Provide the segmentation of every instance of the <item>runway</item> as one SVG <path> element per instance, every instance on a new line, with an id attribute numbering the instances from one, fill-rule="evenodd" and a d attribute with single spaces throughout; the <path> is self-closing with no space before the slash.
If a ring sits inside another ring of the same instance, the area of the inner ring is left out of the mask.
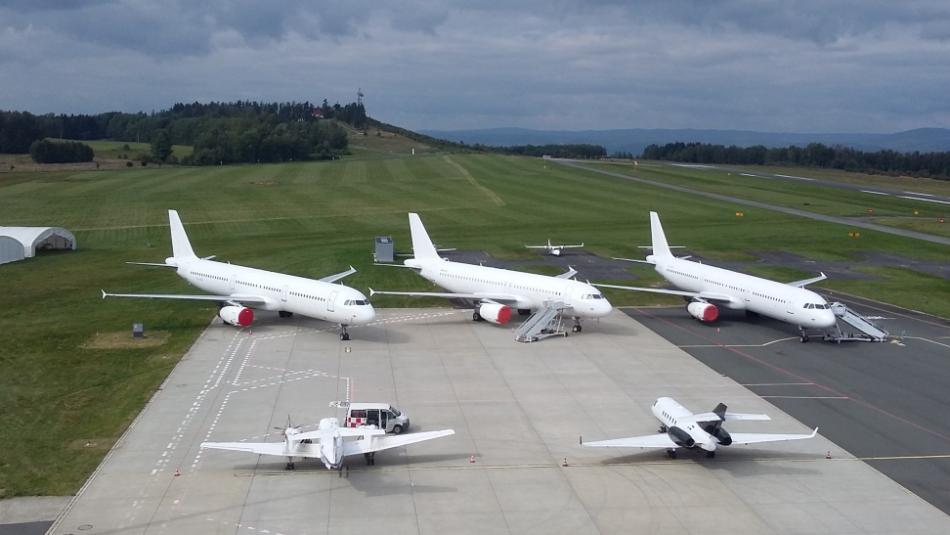
<path id="1" fill-rule="evenodd" d="M 761 317 L 748 319 L 741 313 L 724 311 L 718 324 L 704 325 L 691 318 L 683 308 L 626 308 L 627 313 L 721 374 L 735 380 L 809 426 L 819 426 L 821 434 L 944 511 L 950 514 L 950 398 L 947 394 L 950 383 L 950 322 L 934 317 L 867 300 L 824 293 L 829 301 L 843 301 L 902 339 L 891 343 L 799 343 L 795 326 Z"/>
<path id="2" fill-rule="evenodd" d="M 946 533 L 950 527 L 949 517 L 823 437 L 802 441 L 724 448 L 714 460 L 687 452 L 672 461 L 661 451 L 609 451 L 579 447 L 579 436 L 593 440 L 654 432 L 657 424 L 648 410 L 656 396 L 670 395 L 699 412 L 725 400 L 736 411 L 769 413 L 772 422 L 734 422 L 731 431 L 807 432 L 805 425 L 618 311 L 598 322 L 588 322 L 583 333 L 526 345 L 513 341 L 513 327 L 471 322 L 467 309 L 382 309 L 375 324 L 351 330 L 353 340 L 341 343 L 328 324 L 301 318 L 285 320 L 263 313 L 251 333 L 214 322 L 200 337 L 51 529 L 52 533 L 106 533 L 167 534 L 214 533 L 287 535 L 309 533 L 737 533 Z M 287 418 L 309 430 L 333 412 L 328 403 L 342 399 L 391 402 L 410 415 L 415 430 L 455 428 L 455 436 L 377 454 L 375 467 L 353 458 L 347 478 L 326 470 L 319 462 L 298 462 L 296 471 L 284 471 L 284 459 L 198 449 L 204 440 L 276 440 Z"/>

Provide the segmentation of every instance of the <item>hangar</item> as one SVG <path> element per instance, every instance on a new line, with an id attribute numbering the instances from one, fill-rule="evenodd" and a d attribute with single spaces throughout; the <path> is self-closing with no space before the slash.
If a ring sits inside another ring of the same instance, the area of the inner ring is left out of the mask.
<path id="1" fill-rule="evenodd" d="M 14 261 L 35 256 L 37 250 L 55 250 L 76 249 L 76 238 L 69 230 L 57 227 L 0 227 L 0 264 Z M 16 244 L 10 242 L 15 240 Z M 15 251 L 19 247 L 19 252 Z"/>

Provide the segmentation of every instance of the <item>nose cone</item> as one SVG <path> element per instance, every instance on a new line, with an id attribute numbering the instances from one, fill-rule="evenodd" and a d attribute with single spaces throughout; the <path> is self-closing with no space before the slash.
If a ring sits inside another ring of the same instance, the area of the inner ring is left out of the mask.
<path id="1" fill-rule="evenodd" d="M 360 307 L 357 320 L 359 324 L 363 324 L 368 323 L 374 320 L 376 316 L 376 311 L 372 305 L 366 305 Z"/>
<path id="2" fill-rule="evenodd" d="M 599 299 L 595 308 L 595 316 L 599 317 L 603 317 L 609 315 L 612 310 L 612 306 L 607 299 L 601 299 L 600 301 Z"/>
<path id="3" fill-rule="evenodd" d="M 820 315 L 813 319 L 813 321 L 816 325 L 816 327 L 823 328 L 830 328 L 835 325 L 837 320 L 834 314 L 831 310 L 822 310 Z"/>

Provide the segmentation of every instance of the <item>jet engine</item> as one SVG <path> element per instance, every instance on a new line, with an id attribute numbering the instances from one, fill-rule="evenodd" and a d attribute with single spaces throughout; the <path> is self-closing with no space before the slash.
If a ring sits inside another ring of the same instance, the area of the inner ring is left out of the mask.
<path id="1" fill-rule="evenodd" d="M 553 248 L 552 250 L 551 248 L 550 254 L 557 257 L 561 256 L 562 252 L 562 249 L 560 248 Z"/>
<path id="2" fill-rule="evenodd" d="M 668 429 L 668 434 L 673 441 L 673 442 L 682 447 L 692 448 L 695 444 L 695 440 L 684 430 L 675 426 Z"/>
<path id="3" fill-rule="evenodd" d="M 687 306 L 687 310 L 690 315 L 702 322 L 713 322 L 719 317 L 719 311 L 717 307 L 711 303 L 700 301 L 692 301 Z"/>
<path id="4" fill-rule="evenodd" d="M 254 316 L 253 312 L 250 308 L 238 306 L 225 306 L 220 309 L 218 315 L 225 323 L 240 327 L 246 327 L 252 324 Z"/>
<path id="5" fill-rule="evenodd" d="M 504 325 L 511 319 L 512 311 L 509 306 L 496 303 L 482 303 L 478 309 L 478 314 L 485 320 L 495 324 Z"/>
<path id="6" fill-rule="evenodd" d="M 724 428 L 719 427 L 711 433 L 718 441 L 722 445 L 727 446 L 732 444 L 732 439 L 728 432 Z"/>

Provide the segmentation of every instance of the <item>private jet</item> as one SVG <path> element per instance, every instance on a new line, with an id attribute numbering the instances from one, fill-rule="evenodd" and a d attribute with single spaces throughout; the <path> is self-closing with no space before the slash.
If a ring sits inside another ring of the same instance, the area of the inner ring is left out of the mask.
<path id="1" fill-rule="evenodd" d="M 514 308 L 524 315 L 534 311 L 547 315 L 562 314 L 573 319 L 573 332 L 582 332 L 581 318 L 601 318 L 611 313 L 612 307 L 599 290 L 590 285 L 572 279 L 577 272 L 573 269 L 556 276 L 549 276 L 449 261 L 439 256 L 418 214 L 408 213 L 414 257 L 403 261 L 404 266 L 416 270 L 424 278 L 450 291 L 446 292 L 398 291 L 381 291 L 370 289 L 370 295 L 397 295 L 417 297 L 437 297 L 475 301 L 473 321 L 485 320 L 498 325 L 506 324 L 510 319 Z"/>
<path id="2" fill-rule="evenodd" d="M 711 266 L 683 258 L 677 258 L 671 253 L 657 212 L 650 212 L 652 243 L 652 253 L 643 260 L 620 258 L 616 259 L 654 265 L 657 272 L 678 289 L 664 289 L 601 284 L 594 284 L 599 287 L 677 295 L 689 299 L 686 309 L 689 314 L 701 322 L 714 322 L 719 316 L 719 306 L 753 313 L 791 323 L 799 328 L 801 342 L 809 341 L 807 330 L 825 330 L 834 327 L 837 321 L 830 304 L 815 292 L 805 289 L 805 286 L 827 279 L 823 272 L 817 277 L 787 283 L 783 283 Z"/>
<path id="3" fill-rule="evenodd" d="M 375 312 L 365 295 L 353 288 L 334 283 L 356 272 L 352 266 L 346 271 L 316 280 L 215 261 L 210 257 L 199 258 L 195 255 L 177 211 L 168 210 L 173 256 L 165 258 L 165 263 L 127 262 L 131 264 L 174 268 L 179 276 L 195 287 L 210 293 L 199 295 L 109 293 L 102 289 L 102 297 L 196 300 L 211 301 L 220 303 L 218 315 L 224 322 L 237 327 L 249 327 L 254 319 L 253 309 L 278 311 L 280 317 L 289 317 L 296 313 L 309 317 L 339 324 L 341 340 L 350 340 L 347 326 L 365 324 L 375 319 Z"/>
<path id="4" fill-rule="evenodd" d="M 745 445 L 759 443 L 796 440 L 814 438 L 817 434 L 818 428 L 807 434 L 730 433 L 721 427 L 724 421 L 746 420 L 765 421 L 770 420 L 769 416 L 762 414 L 749 414 L 728 412 L 725 404 L 719 403 L 711 413 L 694 414 L 672 398 L 662 396 L 653 403 L 651 411 L 661 424 L 657 434 L 591 442 L 580 441 L 584 447 L 636 448 L 666 448 L 669 458 L 675 458 L 677 448 L 697 448 L 705 451 L 707 457 L 714 457 L 718 447 L 739 444 Z"/>

